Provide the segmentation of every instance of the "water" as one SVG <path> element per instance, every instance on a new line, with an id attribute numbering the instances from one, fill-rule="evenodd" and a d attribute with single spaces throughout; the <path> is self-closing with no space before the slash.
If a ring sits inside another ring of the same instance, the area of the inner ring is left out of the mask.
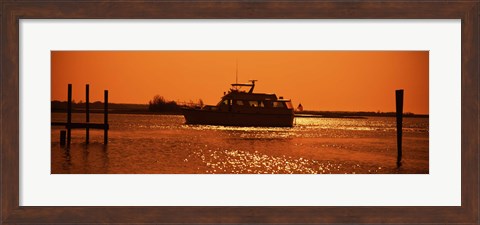
<path id="1" fill-rule="evenodd" d="M 70 149 L 60 147 L 59 140 L 60 127 L 53 127 L 51 133 L 52 142 L 51 161 L 52 173 L 93 174 L 203 174 L 207 173 L 222 174 L 317 174 L 416 173 L 425 174 L 429 172 L 429 134 L 427 118 L 404 118 L 403 141 L 403 166 L 398 170 L 396 166 L 396 118 L 386 117 L 370 117 L 365 119 L 317 118 L 296 118 L 296 125 L 292 128 L 254 128 L 196 125 L 185 125 L 183 115 L 159 115 L 109 114 L 109 146 L 103 146 L 103 130 L 90 130 L 90 144 L 85 146 L 85 130 L 81 129 L 72 130 L 72 143 Z M 66 121 L 66 113 L 52 113 L 52 121 Z M 103 114 L 90 114 L 91 122 L 103 123 Z M 84 122 L 84 114 L 73 113 L 73 122 Z"/>

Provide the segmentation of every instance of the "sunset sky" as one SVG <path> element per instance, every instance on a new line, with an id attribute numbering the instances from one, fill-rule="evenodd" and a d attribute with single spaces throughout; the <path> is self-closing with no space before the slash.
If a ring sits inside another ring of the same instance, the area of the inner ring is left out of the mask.
<path id="1" fill-rule="evenodd" d="M 296 107 L 300 102 L 306 110 L 353 111 L 379 111 L 390 112 L 395 111 L 395 89 L 405 89 L 404 111 L 419 114 L 429 114 L 429 55 L 428 51 L 51 51 L 51 81 L 52 87 L 51 100 L 67 101 L 67 83 L 73 83 L 73 100 L 78 101 L 85 101 L 85 84 L 90 84 L 90 101 L 103 101 L 103 90 L 109 90 L 109 101 L 115 103 L 135 103 L 146 104 L 157 94 L 168 100 L 181 101 L 197 101 L 201 99 L 207 104 L 216 104 L 235 80 L 236 66 L 238 61 L 238 81 L 243 84 L 252 79 L 258 80 L 254 92 L 273 93 L 291 100 Z"/>

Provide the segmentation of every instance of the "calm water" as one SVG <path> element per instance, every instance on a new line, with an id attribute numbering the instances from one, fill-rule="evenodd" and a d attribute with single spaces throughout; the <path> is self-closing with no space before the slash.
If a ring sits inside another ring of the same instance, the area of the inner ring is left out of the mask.
<path id="1" fill-rule="evenodd" d="M 292 128 L 252 128 L 194 125 L 185 125 L 183 116 L 173 115 L 155 115 L 109 114 L 110 127 L 108 147 L 103 146 L 103 130 L 90 130 L 90 144 L 85 146 L 85 130 L 80 129 L 72 130 L 72 144 L 70 149 L 60 148 L 59 139 L 60 127 L 53 127 L 51 132 L 52 148 L 51 161 L 52 173 L 78 173 L 82 174 L 99 173 L 103 174 L 110 173 L 130 174 L 134 173 L 151 174 L 240 173 L 282 173 L 324 173 L 328 174 L 359 173 L 429 173 L 429 141 L 428 118 L 404 118 L 403 165 L 400 169 L 396 169 L 396 143 L 395 118 L 375 117 L 364 119 L 312 118 L 296 118 L 296 125 Z M 52 121 L 66 121 L 66 113 L 52 113 Z M 91 122 L 103 122 L 103 114 L 91 114 Z M 84 114 L 73 114 L 73 122 L 84 122 Z"/>

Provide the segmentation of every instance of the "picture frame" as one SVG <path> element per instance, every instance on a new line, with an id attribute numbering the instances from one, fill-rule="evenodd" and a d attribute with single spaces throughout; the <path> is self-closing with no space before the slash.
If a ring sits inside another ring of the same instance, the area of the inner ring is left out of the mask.
<path id="1" fill-rule="evenodd" d="M 341 223 L 389 223 L 420 224 L 424 223 L 445 224 L 479 224 L 479 218 L 479 179 L 479 123 L 478 119 L 479 93 L 479 23 L 480 3 L 476 1 L 418 2 L 378 1 L 306 2 L 272 1 L 254 1 L 250 2 L 238 1 L 169 1 L 149 2 L 121 1 L 90 1 L 86 2 L 68 1 L 55 2 L 50 1 L 20 2 L 8 0 L 0 3 L 1 9 L 1 77 L 1 196 L 2 224 L 41 223 L 55 224 L 60 223 L 141 223 L 154 224 L 177 223 L 274 223 L 326 223 L 330 224 Z M 131 206 L 113 207 L 101 207 L 19 206 L 19 67 L 19 19 L 286 19 L 461 19 L 462 23 L 462 66 L 461 153 L 461 207 L 432 207 L 384 206 L 376 207 L 274 206 L 267 207 L 233 206 L 226 207 L 218 206 L 191 206 L 135 207 Z"/>

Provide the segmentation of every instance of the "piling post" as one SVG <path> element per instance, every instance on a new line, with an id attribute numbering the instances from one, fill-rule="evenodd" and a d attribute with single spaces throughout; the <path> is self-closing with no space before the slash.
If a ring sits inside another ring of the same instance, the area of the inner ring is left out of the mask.
<path id="1" fill-rule="evenodd" d="M 395 91 L 396 97 L 396 112 L 397 132 L 397 167 L 400 167 L 402 164 L 402 131 L 403 107 L 404 91 L 405 90 L 401 89 Z"/>
<path id="2" fill-rule="evenodd" d="M 68 94 L 67 111 L 67 147 L 70 147 L 71 141 L 71 129 L 72 105 L 72 84 L 68 84 Z"/>
<path id="3" fill-rule="evenodd" d="M 108 130 L 109 126 L 108 123 L 108 90 L 104 90 L 104 145 L 107 145 L 108 141 Z"/>
<path id="4" fill-rule="evenodd" d="M 89 129 L 88 125 L 90 121 L 89 116 L 89 84 L 86 84 L 86 99 L 85 103 L 86 117 L 86 121 L 87 125 L 86 130 L 86 144 L 89 144 Z"/>

